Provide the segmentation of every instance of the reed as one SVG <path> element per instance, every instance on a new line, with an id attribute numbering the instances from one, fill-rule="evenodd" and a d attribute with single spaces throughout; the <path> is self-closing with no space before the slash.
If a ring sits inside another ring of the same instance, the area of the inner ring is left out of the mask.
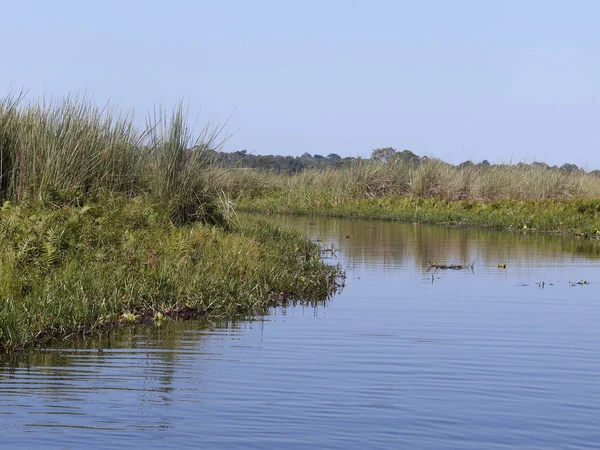
<path id="1" fill-rule="evenodd" d="M 133 114 L 121 114 L 108 105 L 102 108 L 97 107 L 85 96 L 72 96 L 57 100 L 29 102 L 21 94 L 0 99 L 0 201 L 17 201 L 27 198 L 69 203 L 82 201 L 105 192 L 119 193 L 131 195 L 149 194 L 172 213 L 172 219 L 179 224 L 199 220 L 224 224 L 225 218 L 218 208 L 217 178 L 221 172 L 212 164 L 211 157 L 226 141 L 223 126 L 208 124 L 195 133 L 188 125 L 188 110 L 181 103 L 170 113 L 159 107 L 148 118 L 146 127 L 141 130 L 136 127 Z"/>
<path id="2" fill-rule="evenodd" d="M 436 159 L 427 159 L 417 166 L 405 163 L 383 163 L 360 159 L 342 169 L 308 170 L 292 175 L 283 175 L 262 171 L 255 171 L 254 180 L 260 180 L 260 185 L 253 183 L 253 178 L 246 176 L 248 183 L 240 191 L 249 196 L 267 192 L 293 196 L 295 191 L 302 191 L 303 196 L 323 195 L 327 192 L 326 197 L 349 199 L 380 198 L 385 196 L 431 198 L 453 201 L 459 200 L 488 201 L 507 199 L 520 201 L 554 199 L 565 200 L 576 198 L 591 198 L 600 196 L 600 176 L 582 171 L 567 172 L 541 165 L 510 165 L 457 167 Z"/>
<path id="3" fill-rule="evenodd" d="M 100 190 L 109 190 L 119 192 L 133 192 L 139 190 L 143 154 L 138 150 L 143 143 L 144 135 L 136 130 L 131 115 L 121 115 L 109 107 L 102 109 L 94 106 L 87 98 L 75 96 L 55 101 L 32 103 L 25 103 L 23 95 L 8 97 L 0 101 L 0 151 L 1 181 L 0 200 L 20 200 L 26 197 L 47 198 L 60 195 L 74 199 L 88 196 Z"/>
<path id="4" fill-rule="evenodd" d="M 577 171 L 569 173 L 542 165 L 454 166 L 439 160 L 429 159 L 416 166 L 404 163 L 394 164 L 360 160 L 345 168 L 320 171 L 308 171 L 295 175 L 279 175 L 262 171 L 260 187 L 252 185 L 253 179 L 247 176 L 248 183 L 236 200 L 241 209 L 274 213 L 320 214 L 324 215 L 437 223 L 466 226 L 531 230 L 592 235 L 600 234 L 600 217 L 597 211 L 600 194 L 600 177 L 592 173 Z"/>

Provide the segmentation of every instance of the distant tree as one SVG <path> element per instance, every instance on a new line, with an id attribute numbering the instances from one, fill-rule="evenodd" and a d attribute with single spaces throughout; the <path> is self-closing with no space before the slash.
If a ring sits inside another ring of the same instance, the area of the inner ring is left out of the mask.
<path id="1" fill-rule="evenodd" d="M 313 157 L 313 159 L 318 161 L 326 159 L 324 156 L 317 154 L 316 153 Z"/>
<path id="2" fill-rule="evenodd" d="M 337 161 L 341 160 L 341 158 L 338 154 L 332 153 L 328 155 L 327 154 L 327 159 L 331 161 Z"/>
<path id="3" fill-rule="evenodd" d="M 547 164 L 543 162 L 534 161 L 531 165 L 532 167 L 548 169 L 549 168 L 548 164 Z"/>
<path id="4" fill-rule="evenodd" d="M 470 160 L 468 160 L 463 162 L 458 165 L 459 168 L 462 169 L 473 166 L 475 164 Z"/>
<path id="5" fill-rule="evenodd" d="M 412 164 L 415 167 L 419 165 L 422 159 L 422 158 L 415 154 L 411 151 L 405 148 L 402 152 L 398 152 L 394 157 L 394 161 L 396 162 Z"/>
<path id="6" fill-rule="evenodd" d="M 578 166 L 574 164 L 566 163 L 559 168 L 559 170 L 566 173 L 570 173 L 575 172 L 580 170 Z"/>
<path id="7" fill-rule="evenodd" d="M 302 158 L 312 158 L 312 155 L 310 153 L 306 152 L 302 154 L 301 157 Z"/>
<path id="8" fill-rule="evenodd" d="M 485 159 L 480 163 L 479 164 L 479 165 L 485 167 L 489 167 L 490 165 L 489 161 L 486 159 Z"/>
<path id="9" fill-rule="evenodd" d="M 385 148 L 378 148 L 373 150 L 371 154 L 371 159 L 375 161 L 386 163 L 393 162 L 396 151 L 393 147 L 387 147 Z"/>

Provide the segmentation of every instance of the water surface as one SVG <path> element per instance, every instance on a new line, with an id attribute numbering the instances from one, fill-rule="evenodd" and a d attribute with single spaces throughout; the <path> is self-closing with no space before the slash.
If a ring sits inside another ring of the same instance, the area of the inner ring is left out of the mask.
<path id="1" fill-rule="evenodd" d="M 233 323 L 171 322 L 159 327 L 139 327 L 115 332 L 103 340 L 68 343 L 2 360 L 0 367 L 0 430 L 3 448 L 203 447 L 208 448 L 405 448 L 417 449 L 600 448 L 600 347 L 598 287 L 600 280 L 600 242 L 564 237 L 456 229 L 383 222 L 284 217 L 274 219 L 340 250 L 332 261 L 348 269 L 347 289 L 327 303 L 274 309 L 268 317 Z M 431 271 L 428 264 L 474 264 L 473 271 Z"/>

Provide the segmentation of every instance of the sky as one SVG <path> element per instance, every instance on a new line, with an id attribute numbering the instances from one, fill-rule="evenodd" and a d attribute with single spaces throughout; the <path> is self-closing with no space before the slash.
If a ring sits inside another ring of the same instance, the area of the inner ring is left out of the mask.
<path id="1" fill-rule="evenodd" d="M 0 28 L 0 97 L 26 89 L 29 99 L 85 92 L 100 106 L 109 101 L 125 111 L 134 110 L 140 125 L 156 104 L 172 108 L 182 99 L 190 105 L 193 122 L 200 125 L 206 121 L 225 123 L 230 136 L 225 149 L 232 151 L 245 149 L 256 154 L 300 155 L 305 152 L 324 155 L 369 156 L 373 148 L 392 147 L 457 163 L 468 160 L 498 163 L 543 161 L 550 164 L 574 163 L 589 170 L 600 169 L 600 1 L 507 0 L 329 1 L 198 0 L 142 1 L 0 1 L 3 19 Z"/>

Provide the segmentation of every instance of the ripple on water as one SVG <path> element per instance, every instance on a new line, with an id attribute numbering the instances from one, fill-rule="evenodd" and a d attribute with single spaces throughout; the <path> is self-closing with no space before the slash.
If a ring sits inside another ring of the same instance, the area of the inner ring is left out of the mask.
<path id="1" fill-rule="evenodd" d="M 316 308 L 300 306 L 274 310 L 264 319 L 215 325 L 195 322 L 167 322 L 161 328 L 141 327 L 114 332 L 109 339 L 86 341 L 33 352 L 0 364 L 0 431 L 5 447 L 107 448 L 117 446 L 239 448 L 488 448 L 597 448 L 600 436 L 597 420 L 600 415 L 600 334 L 597 330 L 599 312 L 596 289 L 600 265 L 585 245 L 558 238 L 420 227 L 411 225 L 319 219 L 308 231 L 340 248 L 337 261 L 350 268 L 347 289 L 333 300 Z M 455 271 L 427 272 L 427 261 L 475 262 L 474 272 Z M 589 286 L 569 286 L 569 280 L 589 280 Z M 283 218 L 296 226 L 303 228 L 302 218 Z M 506 270 L 497 269 L 499 261 L 507 264 Z M 534 283 L 548 280 L 543 290 Z"/>

